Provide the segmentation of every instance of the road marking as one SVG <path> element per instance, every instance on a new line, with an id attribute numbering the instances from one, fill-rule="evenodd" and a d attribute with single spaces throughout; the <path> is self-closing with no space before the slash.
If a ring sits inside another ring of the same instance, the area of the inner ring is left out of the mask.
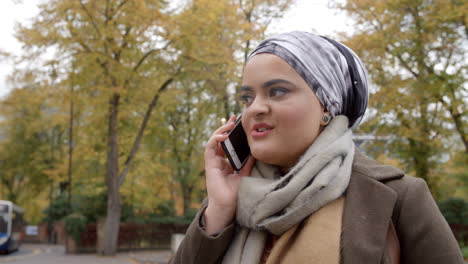
<path id="1" fill-rule="evenodd" d="M 27 258 L 40 254 L 42 252 L 41 249 L 35 248 L 37 249 L 33 249 L 31 253 L 29 254 L 17 256 L 14 256 L 2 258 L 0 259 L 0 263 L 5 263 L 13 261 L 21 260 Z"/>

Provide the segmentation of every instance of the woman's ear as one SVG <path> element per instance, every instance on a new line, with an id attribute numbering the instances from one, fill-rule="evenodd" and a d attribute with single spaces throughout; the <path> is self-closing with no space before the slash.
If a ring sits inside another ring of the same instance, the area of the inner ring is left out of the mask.
<path id="1" fill-rule="evenodd" d="M 330 113 L 328 112 L 324 112 L 323 116 L 322 116 L 320 124 L 321 126 L 325 126 L 328 125 L 328 124 L 331 120 L 332 118 Z"/>

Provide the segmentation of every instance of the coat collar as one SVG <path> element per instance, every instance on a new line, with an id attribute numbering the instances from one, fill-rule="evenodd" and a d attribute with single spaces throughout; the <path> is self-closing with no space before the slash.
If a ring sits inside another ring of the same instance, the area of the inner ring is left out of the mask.
<path id="1" fill-rule="evenodd" d="M 355 153 L 353 162 L 352 171 L 359 173 L 376 180 L 382 182 L 403 177 L 404 173 L 403 171 L 395 167 L 389 165 L 385 165 L 378 162 L 368 157 L 364 154 L 355 146 Z"/>
<path id="2" fill-rule="evenodd" d="M 383 165 L 365 156 L 356 148 L 353 164 L 351 179 L 346 193 L 346 197 L 343 220 L 341 263 L 345 264 L 352 263 L 381 263 L 385 251 L 387 231 L 390 223 L 393 211 L 397 198 L 397 193 L 389 187 L 382 183 L 389 180 L 403 177 L 403 172 L 391 166 Z"/>

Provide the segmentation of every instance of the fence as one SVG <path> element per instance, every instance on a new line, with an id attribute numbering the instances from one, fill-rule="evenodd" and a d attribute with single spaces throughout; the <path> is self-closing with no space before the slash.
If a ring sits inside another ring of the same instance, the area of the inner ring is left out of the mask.
<path id="1" fill-rule="evenodd" d="M 468 225 L 460 224 L 450 224 L 450 229 L 451 227 L 452 231 L 457 239 L 457 241 L 462 242 L 466 245 L 468 245 Z"/>
<path id="2" fill-rule="evenodd" d="M 149 249 L 171 249 L 171 235 L 175 233 L 184 233 L 188 227 L 188 224 L 144 224 L 122 223 L 121 222 L 118 239 L 118 251 Z M 75 253 L 96 252 L 96 248 L 98 237 L 98 229 L 103 228 L 97 224 L 88 224 L 85 231 L 81 233 L 78 245 L 72 245 L 73 242 L 70 238 L 67 242 L 67 253 Z"/>

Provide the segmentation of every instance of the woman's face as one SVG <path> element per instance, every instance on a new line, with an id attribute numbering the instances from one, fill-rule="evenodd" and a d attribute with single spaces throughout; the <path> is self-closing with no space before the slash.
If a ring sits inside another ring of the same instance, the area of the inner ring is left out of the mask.
<path id="1" fill-rule="evenodd" d="M 299 158 L 312 143 L 320 132 L 321 125 L 324 109 L 313 91 L 297 72 L 286 62 L 276 55 L 264 53 L 253 56 L 245 66 L 240 95 L 245 106 L 242 117 L 242 123 L 247 136 L 249 145 L 254 158 L 263 162 L 279 166 L 283 169 L 287 169 L 293 166 Z"/>

